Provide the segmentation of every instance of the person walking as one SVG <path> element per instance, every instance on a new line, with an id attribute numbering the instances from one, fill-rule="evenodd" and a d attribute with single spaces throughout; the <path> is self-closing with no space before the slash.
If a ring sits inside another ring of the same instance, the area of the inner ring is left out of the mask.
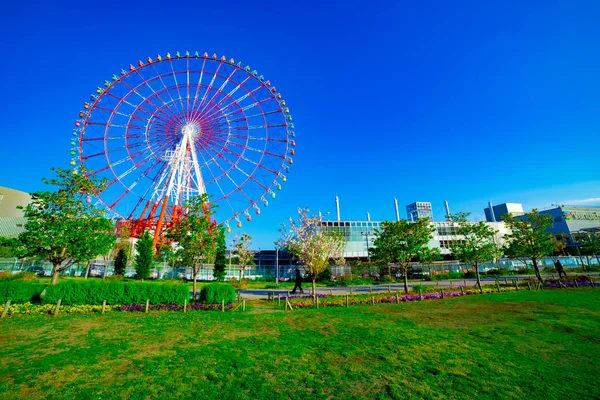
<path id="1" fill-rule="evenodd" d="M 555 267 L 559 275 L 559 280 L 564 274 L 565 278 L 567 274 L 566 273 L 560 261 L 560 260 L 557 259 L 555 263 Z"/>
<path id="2" fill-rule="evenodd" d="M 303 290 L 301 284 L 302 286 L 302 281 L 303 279 L 299 269 L 297 267 L 295 271 L 296 272 L 295 283 L 294 289 L 293 289 L 291 293 L 295 295 L 296 289 L 299 289 L 301 294 L 303 294 Z"/>

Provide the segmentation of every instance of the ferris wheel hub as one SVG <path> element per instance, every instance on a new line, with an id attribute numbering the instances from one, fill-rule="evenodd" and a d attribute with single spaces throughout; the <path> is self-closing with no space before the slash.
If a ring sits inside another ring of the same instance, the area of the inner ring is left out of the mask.
<path id="1" fill-rule="evenodd" d="M 183 126 L 181 131 L 184 136 L 188 136 L 192 139 L 196 137 L 200 132 L 198 125 L 192 123 L 188 123 Z"/>

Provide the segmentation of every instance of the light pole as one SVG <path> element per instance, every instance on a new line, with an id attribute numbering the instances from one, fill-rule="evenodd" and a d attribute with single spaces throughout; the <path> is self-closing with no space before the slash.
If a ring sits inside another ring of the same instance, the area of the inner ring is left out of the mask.
<path id="1" fill-rule="evenodd" d="M 364 232 L 361 232 L 361 235 L 365 237 L 366 241 L 366 245 L 368 261 L 370 264 L 371 260 L 369 250 L 369 238 L 370 232 L 366 231 L 362 231 Z"/>
<path id="2" fill-rule="evenodd" d="M 276 249 L 276 262 L 275 266 L 276 270 L 276 286 L 278 289 L 279 279 L 279 258 L 278 260 L 279 247 L 276 243 L 275 245 Z"/>

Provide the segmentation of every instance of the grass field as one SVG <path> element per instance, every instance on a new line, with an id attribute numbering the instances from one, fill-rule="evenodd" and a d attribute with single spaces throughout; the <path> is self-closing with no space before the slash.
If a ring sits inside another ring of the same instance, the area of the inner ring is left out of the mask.
<path id="1" fill-rule="evenodd" d="M 579 289 L 517 292 L 408 303 L 313 310 L 275 311 L 270 303 L 257 302 L 245 313 L 196 312 L 192 313 L 159 312 L 146 314 L 115 312 L 106 315 L 16 316 L 0 320 L 0 399 L 46 398 L 51 399 L 131 399 L 204 398 L 208 399 L 397 398 L 538 398 L 553 399 L 576 398 L 600 398 L 600 290 Z"/>

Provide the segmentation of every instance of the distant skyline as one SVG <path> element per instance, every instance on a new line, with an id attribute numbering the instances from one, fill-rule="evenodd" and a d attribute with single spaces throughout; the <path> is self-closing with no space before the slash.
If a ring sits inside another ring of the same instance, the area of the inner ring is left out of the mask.
<path id="1" fill-rule="evenodd" d="M 469 211 L 474 220 L 483 220 L 486 203 L 521 202 L 526 210 L 558 204 L 600 205 L 600 167 L 597 160 L 600 147 L 600 2 L 519 2 L 515 1 L 397 2 L 375 0 L 370 2 L 348 1 L 168 3 L 155 1 L 110 3 L 33 1 L 22 7 L 14 2 L 4 5 L 0 21 L 0 41 L 4 59 L 0 66 L 3 78 L 0 185 L 28 192 L 44 189 L 41 178 L 51 176 L 50 167 L 68 168 L 72 124 L 83 104 L 102 82 L 132 63 L 161 54 L 190 51 L 215 53 L 248 63 L 276 85 L 286 99 L 294 117 L 297 144 L 293 167 L 280 193 L 254 220 L 229 234 L 251 234 L 255 248 L 272 248 L 279 237 L 278 229 L 300 206 L 335 217 L 335 195 L 339 196 L 342 220 L 364 220 L 369 211 L 372 220 L 394 220 L 393 198 L 397 198 L 401 217 L 406 218 L 405 206 L 415 201 L 431 201 L 435 220 L 444 219 L 443 201 L 448 199 L 452 212 Z"/>

